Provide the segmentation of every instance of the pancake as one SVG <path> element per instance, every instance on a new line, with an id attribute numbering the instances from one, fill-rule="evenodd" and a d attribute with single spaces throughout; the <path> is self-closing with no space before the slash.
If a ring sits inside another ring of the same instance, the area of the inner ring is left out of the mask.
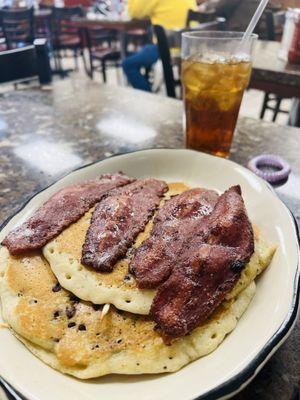
<path id="1" fill-rule="evenodd" d="M 128 273 L 128 257 L 119 261 L 115 266 L 113 272 L 109 273 L 104 273 L 95 271 L 81 264 L 81 252 L 87 230 L 89 226 L 92 213 L 90 209 L 80 220 L 69 227 L 56 238 L 46 245 L 43 250 L 43 254 L 49 263 L 53 272 L 62 286 L 84 301 L 90 301 L 95 304 L 101 304 L 110 303 L 119 309 L 137 314 L 148 315 L 156 290 L 141 290 L 137 288 L 135 277 Z M 241 278 L 236 286 L 232 295 L 228 293 L 227 298 L 230 299 L 248 286 L 251 281 L 268 265 L 272 258 L 275 249 L 266 245 L 258 231 L 256 231 L 255 246 L 255 251 L 249 263 L 243 272 Z M 169 192 L 165 195 L 165 199 L 171 198 L 170 196 L 181 193 L 190 188 L 183 183 L 171 183 L 169 186 Z M 152 219 L 147 225 L 144 231 L 137 238 L 133 247 L 139 247 L 144 240 L 149 236 L 152 226 Z"/>
<path id="2" fill-rule="evenodd" d="M 78 221 L 65 230 L 58 236 L 44 247 L 43 253 L 50 265 L 53 272 L 63 287 L 72 292 L 81 299 L 98 304 L 110 303 L 119 309 L 138 314 L 148 314 L 151 304 L 156 292 L 153 290 L 145 290 L 141 291 L 137 287 L 134 277 L 128 273 L 128 257 L 118 261 L 110 274 L 96 271 L 81 264 L 82 248 L 89 225 L 93 210 L 93 207 Z M 182 183 L 168 184 L 169 189 L 161 203 L 161 206 L 165 200 L 188 189 L 188 186 Z M 137 247 L 148 237 L 152 227 L 152 218 L 146 226 L 145 230 L 139 234 L 134 243 L 133 248 Z"/>
<path id="3" fill-rule="evenodd" d="M 47 364 L 60 371 L 82 379 L 86 379 L 113 373 L 128 374 L 159 373 L 175 371 L 192 361 L 213 351 L 236 326 L 238 320 L 246 309 L 255 293 L 255 283 L 253 282 L 237 296 L 223 303 L 206 322 L 194 330 L 190 335 L 176 340 L 169 346 L 165 345 L 158 332 L 154 331 L 154 322 L 147 317 L 120 311 L 111 306 L 107 314 L 101 319 L 102 307 L 98 307 L 88 302 L 77 300 L 71 293 L 60 287 L 47 262 L 39 252 L 33 252 L 21 257 L 10 256 L 6 248 L 2 247 L 0 251 L 0 293 L 3 317 L 16 335 L 28 348 L 33 353 Z"/>

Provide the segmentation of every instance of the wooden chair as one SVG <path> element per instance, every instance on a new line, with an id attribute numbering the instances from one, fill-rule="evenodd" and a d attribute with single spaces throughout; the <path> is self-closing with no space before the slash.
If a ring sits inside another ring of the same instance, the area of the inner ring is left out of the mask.
<path id="1" fill-rule="evenodd" d="M 34 27 L 33 12 L 33 8 L 28 9 L 4 9 L 0 10 L 0 18 L 3 34 L 5 38 L 7 49 L 12 49 L 28 45 L 33 43 L 34 37 Z"/>
<path id="2" fill-rule="evenodd" d="M 178 67 L 178 60 L 172 59 L 170 48 L 174 43 L 176 47 L 180 47 L 181 45 L 180 41 L 182 32 L 197 30 L 222 30 L 224 27 L 225 18 L 218 18 L 212 22 L 204 23 L 200 26 L 194 29 L 185 29 L 178 31 L 172 31 L 173 34 L 168 36 L 167 32 L 162 26 L 158 25 L 154 25 L 154 32 L 157 38 L 157 42 L 160 58 L 162 62 L 163 68 L 164 79 L 166 91 L 168 97 L 176 98 L 176 87 L 181 86 L 181 81 L 175 78 L 173 68 L 174 64 Z"/>
<path id="3" fill-rule="evenodd" d="M 286 10 L 274 11 L 267 9 L 264 13 L 259 23 L 258 28 L 260 35 L 260 39 L 265 40 L 280 41 L 283 33 L 283 29 L 285 21 Z"/>
<path id="4" fill-rule="evenodd" d="M 57 57 L 58 63 L 61 68 L 61 62 L 62 56 L 61 52 L 67 50 L 72 50 L 75 64 L 75 69 L 78 70 L 78 53 L 83 57 L 83 31 L 76 27 L 72 26 L 72 17 L 79 17 L 83 15 L 83 11 L 81 7 L 53 7 L 53 24 L 54 34 L 53 47 Z"/>
<path id="5" fill-rule="evenodd" d="M 87 72 L 91 79 L 93 79 L 95 69 L 96 70 L 100 70 L 103 78 L 103 82 L 107 82 L 107 76 L 106 71 L 108 65 L 113 65 L 118 68 L 121 59 L 121 55 L 120 50 L 118 47 L 117 32 L 113 30 L 104 29 L 100 28 L 90 28 L 86 29 L 87 45 L 89 53 L 90 65 L 90 71 Z"/>
<path id="6" fill-rule="evenodd" d="M 283 30 L 285 19 L 285 11 L 272 12 L 271 10 L 267 10 L 264 14 L 264 19 L 266 30 L 266 40 L 275 41 L 280 40 Z M 280 108 L 282 103 L 283 98 L 267 92 L 265 93 L 262 107 L 260 114 L 260 119 L 263 119 L 267 110 L 272 111 L 272 121 L 275 122 L 279 113 L 283 113 L 288 114 L 288 111 Z"/>
<path id="7" fill-rule="evenodd" d="M 0 84 L 11 82 L 14 83 L 21 82 L 38 78 L 41 84 L 47 84 L 51 82 L 51 73 L 48 52 L 47 44 L 45 39 L 38 39 L 34 41 L 34 45 L 30 45 L 25 47 L 8 50 L 0 53 Z"/>
<path id="8" fill-rule="evenodd" d="M 47 38 L 48 43 L 52 45 L 52 37 L 53 33 L 52 28 L 52 7 L 48 7 L 42 6 L 39 11 L 40 16 L 34 18 L 35 26 L 34 24 L 35 32 L 35 38 Z"/>

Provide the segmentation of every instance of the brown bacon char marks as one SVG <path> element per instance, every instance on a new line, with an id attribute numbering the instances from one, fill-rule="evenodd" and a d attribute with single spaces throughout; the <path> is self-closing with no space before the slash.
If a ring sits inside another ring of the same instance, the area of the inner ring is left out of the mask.
<path id="1" fill-rule="evenodd" d="M 90 226 L 87 232 L 85 241 L 82 252 L 82 263 L 99 271 L 106 272 L 112 271 L 117 260 L 124 256 L 136 237 L 145 227 L 158 205 L 162 196 L 167 190 L 167 186 L 165 182 L 148 178 L 150 179 L 139 180 L 123 188 L 116 190 L 115 194 L 108 197 L 95 207 Z"/>
<path id="2" fill-rule="evenodd" d="M 11 254 L 16 255 L 29 250 L 38 249 L 45 245 L 72 223 L 77 221 L 83 215 L 97 202 L 101 200 L 109 191 L 134 181 L 123 174 L 118 173 L 113 175 L 109 174 L 102 175 L 95 179 L 87 181 L 64 188 L 55 194 L 25 222 L 7 235 L 2 244 L 6 246 Z"/>
<path id="3" fill-rule="evenodd" d="M 195 234 L 195 230 L 200 220 L 211 212 L 217 201 L 218 195 L 215 191 L 197 188 L 187 191 L 170 199 L 164 205 L 158 212 L 155 218 L 151 235 L 136 251 L 130 264 L 130 269 L 135 275 L 137 282 L 138 288 L 154 288 L 167 279 L 183 250 L 186 242 L 188 243 Z"/>
<path id="4" fill-rule="evenodd" d="M 254 239 L 252 227 L 247 215 L 239 186 L 235 186 L 226 191 L 219 199 L 212 213 L 199 222 L 198 232 L 202 231 L 202 235 L 198 236 L 186 248 L 168 280 L 161 285 L 153 301 L 150 313 L 161 331 L 166 342 L 169 343 L 171 339 L 185 335 L 204 322 L 221 303 L 224 299 L 227 292 L 231 290 L 239 279 L 242 270 L 249 261 L 254 251 Z"/>

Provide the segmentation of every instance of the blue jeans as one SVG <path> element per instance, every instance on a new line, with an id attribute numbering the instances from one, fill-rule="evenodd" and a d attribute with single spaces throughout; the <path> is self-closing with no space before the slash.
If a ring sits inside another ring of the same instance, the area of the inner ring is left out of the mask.
<path id="1" fill-rule="evenodd" d="M 152 91 L 149 83 L 145 76 L 141 72 L 141 67 L 147 68 L 152 66 L 157 61 L 159 57 L 157 45 L 150 44 L 145 46 L 137 53 L 133 55 L 128 57 L 124 60 L 122 65 L 125 74 L 129 82 L 134 88 L 146 91 Z"/>

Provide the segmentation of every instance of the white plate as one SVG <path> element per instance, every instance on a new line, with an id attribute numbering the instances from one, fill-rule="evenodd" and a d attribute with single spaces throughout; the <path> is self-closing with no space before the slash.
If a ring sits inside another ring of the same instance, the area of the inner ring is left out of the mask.
<path id="1" fill-rule="evenodd" d="M 44 364 L 36 358 L 6 330 L 0 329 L 0 375 L 30 400 L 93 400 L 97 399 L 112 400 L 164 400 L 168 398 L 175 400 L 206 399 L 226 398 L 242 388 L 252 379 L 266 361 L 283 342 L 288 335 L 296 318 L 299 293 L 298 285 L 299 277 L 299 249 L 296 229 L 292 215 L 266 183 L 246 169 L 230 161 L 192 151 L 159 149 L 140 151 L 110 158 L 75 171 L 35 196 L 4 226 L 0 234 L 0 239 L 17 224 L 24 221 L 29 215 L 59 189 L 70 184 L 94 177 L 105 172 L 123 171 L 128 175 L 139 178 L 149 176 L 163 179 L 167 181 L 184 181 L 193 186 L 201 186 L 222 191 L 235 184 L 241 185 L 247 209 L 252 222 L 259 226 L 265 238 L 271 243 L 276 243 L 278 248 L 271 266 L 258 281 L 257 293 L 237 327 L 213 353 L 192 363 L 176 373 L 160 375 L 126 376 L 116 375 L 83 382 L 57 372 Z"/>

